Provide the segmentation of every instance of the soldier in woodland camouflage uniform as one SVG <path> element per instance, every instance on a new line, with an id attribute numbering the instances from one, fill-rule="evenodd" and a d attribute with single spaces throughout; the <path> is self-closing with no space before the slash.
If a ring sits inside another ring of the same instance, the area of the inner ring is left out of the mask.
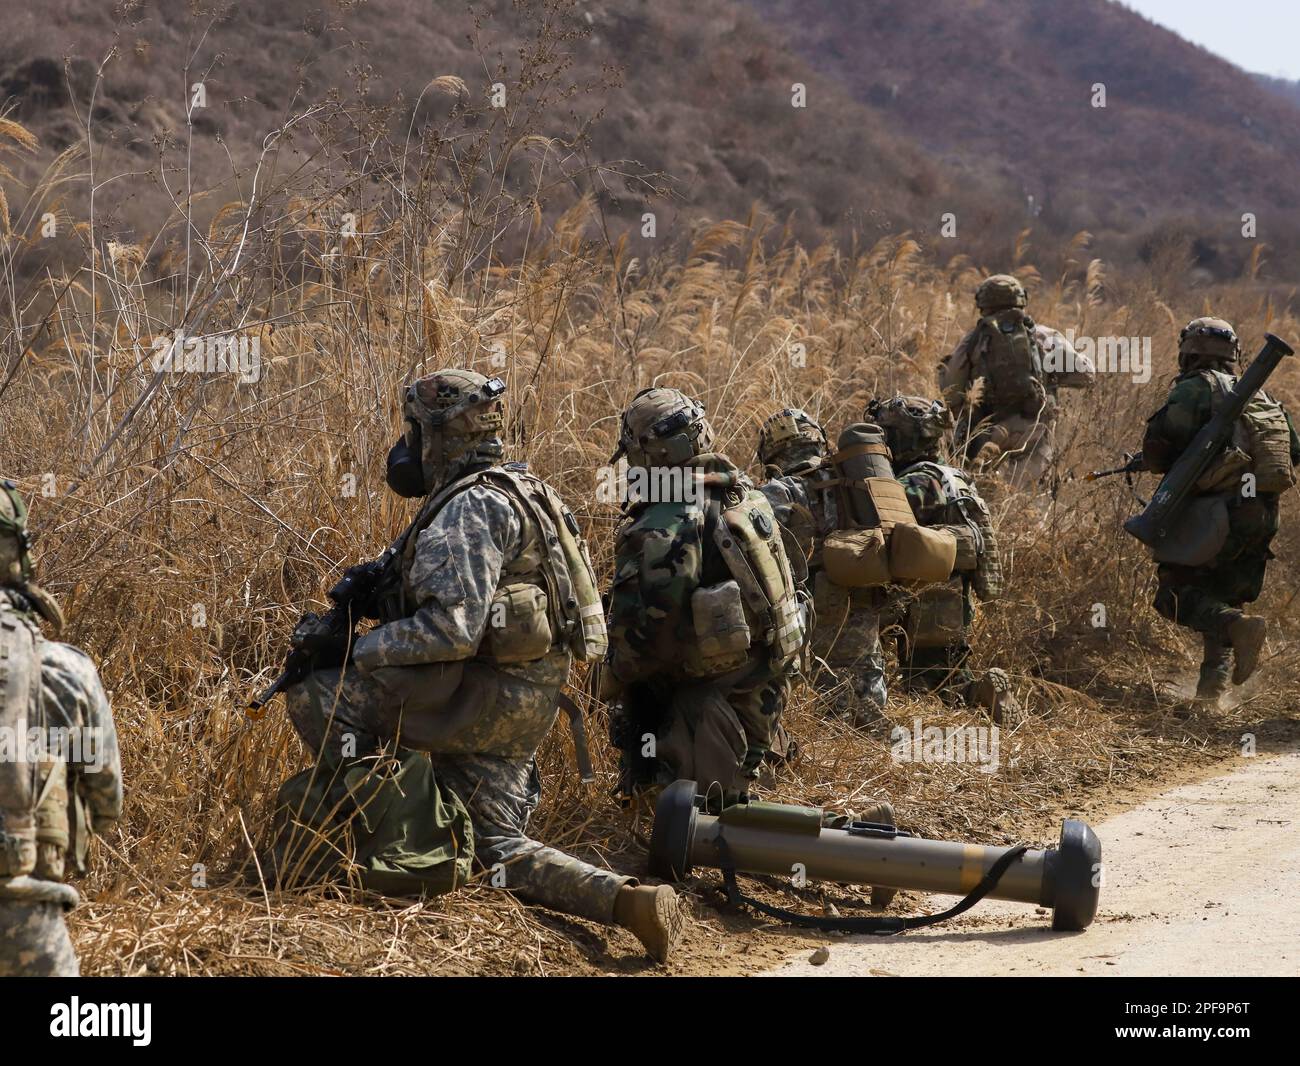
<path id="1" fill-rule="evenodd" d="M 1040 482 L 1053 463 L 1058 388 L 1089 387 L 1094 381 L 1094 368 L 1058 331 L 1035 324 L 1024 310 L 1028 299 L 1021 283 L 1010 275 L 993 275 L 980 284 L 974 297 L 981 319 L 940 364 L 939 387 L 956 421 L 957 444 L 968 459 L 982 468 L 994 465 L 1014 483 L 1029 486 Z"/>
<path id="2" fill-rule="evenodd" d="M 401 558 L 401 581 L 377 611 L 383 623 L 356 639 L 345 667 L 318 670 L 289 693 L 289 709 L 298 732 L 324 765 L 364 757 L 398 737 L 403 746 L 430 752 L 435 780 L 462 800 L 472 818 L 476 860 L 488 870 L 502 864 L 506 887 L 553 909 L 630 929 L 657 961 L 664 961 L 683 927 L 681 903 L 670 886 L 646 886 L 543 845 L 526 834 L 540 791 L 534 753 L 552 724 L 569 667 L 572 626 L 605 640 L 597 592 L 579 619 L 566 561 L 558 556 L 562 519 L 577 536 L 572 515 L 547 510 L 559 500 L 520 464 L 502 464 L 503 384 L 466 370 L 447 370 L 416 381 L 405 393 L 406 433 L 389 455 L 388 484 L 405 497 L 428 495 Z"/>
<path id="3" fill-rule="evenodd" d="M 995 667 L 976 680 L 966 664 L 971 652 L 967 634 L 975 616 L 972 593 L 987 601 L 1001 593 L 1001 568 L 996 540 L 985 504 L 964 472 L 940 462 L 939 449 L 944 433 L 953 423 L 944 403 L 919 397 L 896 397 L 888 401 L 872 401 L 866 416 L 885 430 L 898 481 L 903 485 L 917 522 L 923 526 L 944 526 L 970 539 L 977 560 L 969 570 L 955 572 L 951 581 L 906 594 L 900 603 L 902 631 L 898 644 L 901 679 L 905 689 L 934 690 L 945 699 L 985 706 L 997 721 L 1018 711 L 1006 673 Z"/>
<path id="4" fill-rule="evenodd" d="M 1275 492 L 1242 492 L 1242 468 L 1228 472 L 1223 487 L 1202 494 L 1221 496 L 1226 504 L 1228 523 L 1227 539 L 1212 561 L 1199 567 L 1159 565 L 1155 608 L 1161 615 L 1202 635 L 1204 651 L 1196 698 L 1214 705 L 1226 689 L 1230 675 L 1234 684 L 1242 684 L 1254 670 L 1265 638 L 1266 621 L 1243 613 L 1243 606 L 1256 600 L 1261 593 L 1272 540 L 1279 530 L 1279 495 Z M 1235 383 L 1240 346 L 1231 324 L 1218 318 L 1197 318 L 1180 332 L 1179 374 L 1164 406 L 1148 419 L 1142 449 L 1144 468 L 1165 474 L 1189 445 Z M 1284 438 L 1280 443 L 1292 466 L 1300 464 L 1300 440 L 1288 414 L 1282 413 L 1277 430 Z"/>
<path id="5" fill-rule="evenodd" d="M 774 739 L 795 667 L 794 654 L 803 643 L 802 619 L 780 533 L 770 505 L 729 458 L 712 450 L 714 435 L 702 406 L 676 390 L 652 387 L 639 393 L 624 413 L 619 448 L 611 462 L 625 454 L 630 464 L 629 483 L 665 487 L 658 493 L 631 495 L 618 533 L 613 584 L 609 595 L 610 655 L 602 674 L 602 696 L 619 701 L 611 721 L 612 740 L 622 753 L 624 794 L 645 786 L 692 778 L 717 801 L 728 802 L 746 793 Z M 767 554 L 755 569 L 766 569 L 776 582 L 763 593 L 742 589 L 724 553 L 741 537 L 728 538 L 725 515 L 743 515 L 748 541 Z M 653 737 L 654 753 L 646 753 L 646 736 Z M 773 602 L 755 607 L 760 594 Z"/>
<path id="6" fill-rule="evenodd" d="M 840 589 L 823 579 L 819 582 L 822 542 L 827 534 L 848 524 L 837 512 L 837 498 L 830 485 L 837 477 L 829 462 L 829 448 L 824 429 L 802 410 L 786 409 L 769 416 L 760 429 L 758 456 L 768 479 L 761 487 L 780 523 L 794 535 L 808 562 L 808 585 L 820 598 L 815 600 L 817 625 L 812 638 L 813 652 L 830 668 L 816 674 L 817 687 L 834 691 L 844 700 L 841 708 L 861 724 L 877 719 L 888 698 L 879 630 L 883 593 L 875 589 Z"/>
<path id="7" fill-rule="evenodd" d="M 79 894 L 62 880 L 69 864 L 78 874 L 85 871 L 89 834 L 109 829 L 121 814 L 122 788 L 116 734 L 109 704 L 92 661 L 76 648 L 42 638 L 38 621 L 43 618 L 56 633 L 63 623 L 57 603 L 33 581 L 23 502 L 10 482 L 0 490 L 0 643 L 5 661 L 0 743 L 0 976 L 78 976 L 79 967 L 64 920 L 64 912 L 76 906 Z"/>

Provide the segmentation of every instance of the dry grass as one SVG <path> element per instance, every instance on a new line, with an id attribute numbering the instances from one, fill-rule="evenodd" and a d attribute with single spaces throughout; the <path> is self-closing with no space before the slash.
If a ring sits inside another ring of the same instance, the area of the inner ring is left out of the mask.
<path id="1" fill-rule="evenodd" d="M 276 786 L 305 763 L 300 744 L 279 712 L 251 723 L 241 705 L 276 670 L 290 626 L 347 563 L 376 554 L 402 527 L 411 509 L 383 488 L 382 459 L 396 432 L 396 387 L 414 374 L 454 364 L 501 374 L 510 385 L 509 447 L 560 489 L 585 526 L 599 569 L 608 574 L 614 510 L 595 501 L 597 471 L 613 449 L 618 411 L 640 385 L 680 386 L 707 403 L 724 449 L 743 464 L 752 456 L 758 422 L 778 404 L 799 403 L 837 430 L 879 392 L 931 390 L 937 361 L 967 326 L 975 264 L 927 262 L 907 237 L 890 237 L 862 250 L 799 246 L 764 215 L 698 226 L 690 242 L 637 260 L 588 199 L 547 225 L 534 197 L 591 172 L 562 167 L 531 125 L 488 114 L 396 146 L 356 111 L 321 107 L 295 124 L 311 165 L 287 166 L 292 128 L 266 159 L 249 194 L 202 227 L 192 224 L 196 200 L 179 199 L 154 248 L 109 247 L 86 221 L 76 231 L 86 256 L 24 291 L 13 280 L 36 238 L 30 224 L 59 197 L 59 173 L 8 201 L 17 236 L 4 251 L 8 366 L 1 395 L 5 469 L 30 497 L 43 577 L 72 619 L 69 635 L 99 660 L 122 734 L 128 806 L 120 828 L 98 848 L 74 928 L 87 973 L 543 973 L 639 970 L 641 964 L 626 935 L 533 909 L 482 885 L 424 904 L 376 900 L 339 886 L 270 896 L 250 876 L 250 843 L 263 835 Z M 912 828 L 991 841 L 1040 832 L 1062 805 L 1227 749 L 1243 725 L 1288 713 L 1283 697 L 1266 695 L 1234 715 L 1177 720 L 1158 686 L 1195 668 L 1191 643 L 1150 611 L 1151 565 L 1117 525 L 1130 506 L 1116 481 L 1087 487 L 1076 477 L 1134 445 L 1170 378 L 1177 324 L 1211 304 L 1255 344 L 1263 329 L 1300 337 L 1295 314 L 1252 281 L 1192 292 L 1176 247 L 1146 275 L 1106 279 L 1079 236 L 1061 277 L 1039 278 L 1024 240 L 1017 271 L 1033 283 L 1032 310 L 1044 321 L 1084 333 L 1155 336 L 1157 371 L 1146 386 L 1113 374 L 1068 404 L 1061 430 L 1061 492 L 1051 504 L 1003 492 L 996 501 L 1009 558 L 1009 593 L 977 622 L 977 662 L 1009 669 L 1034 714 L 1003 740 L 1004 765 L 993 775 L 959 764 L 908 766 L 890 760 L 887 740 L 823 720 L 808 689 L 798 688 L 787 719 L 804 751 L 769 782 L 772 796 L 839 807 L 886 793 Z M 646 821 L 606 797 L 615 775 L 601 707 L 591 708 L 598 785 L 577 785 L 561 726 L 541 748 L 545 801 L 534 825 L 538 837 L 627 871 L 641 864 Z M 157 373 L 149 364 L 151 339 L 179 327 L 188 335 L 240 330 L 262 340 L 261 380 L 240 385 L 230 375 Z M 741 966 L 748 922 L 700 907 L 683 968 Z M 1295 569 L 1275 564 L 1265 606 L 1289 622 L 1273 643 L 1294 639 Z M 930 701 L 901 699 L 888 712 L 898 723 L 975 721 Z M 1292 660 L 1278 655 L 1251 691 L 1294 691 Z M 1300 376 L 1288 365 L 1276 390 L 1300 410 Z M 508 235 L 526 254 L 504 263 L 494 252 Z M 1107 605 L 1109 628 L 1090 628 L 1093 604 Z M 1296 534 L 1288 528 L 1276 552 L 1294 559 Z M 345 210 L 357 216 L 355 235 L 340 231 Z M 352 149 L 374 131 L 371 157 Z"/>

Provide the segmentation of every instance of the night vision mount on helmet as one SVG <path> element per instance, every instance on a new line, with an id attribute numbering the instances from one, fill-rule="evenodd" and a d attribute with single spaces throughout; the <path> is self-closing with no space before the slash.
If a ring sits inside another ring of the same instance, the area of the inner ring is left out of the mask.
<path id="1" fill-rule="evenodd" d="M 386 484 L 403 497 L 416 498 L 435 490 L 453 474 L 455 465 L 479 456 L 487 462 L 501 457 L 502 451 L 499 435 L 504 422 L 503 401 L 506 385 L 500 378 L 489 378 L 472 371 L 452 369 L 422 378 L 403 389 L 402 411 L 408 428 L 387 455 Z"/>
<path id="2" fill-rule="evenodd" d="M 614 462 L 625 456 L 632 467 L 680 466 L 695 457 L 713 451 L 714 434 L 702 404 L 675 389 L 652 387 L 639 391 L 623 414 L 618 447 L 609 461 Z"/>
<path id="3" fill-rule="evenodd" d="M 830 447 L 823 427 L 803 410 L 795 408 L 785 408 L 769 416 L 760 427 L 757 457 L 764 466 L 774 464 L 782 454 L 793 447 L 804 445 L 816 455 L 825 455 Z"/>

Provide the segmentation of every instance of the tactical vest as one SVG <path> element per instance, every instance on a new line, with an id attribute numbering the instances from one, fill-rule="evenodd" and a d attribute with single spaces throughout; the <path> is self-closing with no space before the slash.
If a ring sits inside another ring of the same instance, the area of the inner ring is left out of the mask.
<path id="1" fill-rule="evenodd" d="M 42 701 L 40 647 L 42 638 L 34 625 L 7 607 L 0 604 L 0 880 L 28 875 L 44 880 L 62 880 L 69 832 L 66 764 L 49 749 L 49 735 Z"/>
<path id="2" fill-rule="evenodd" d="M 1034 418 L 1045 404 L 1047 392 L 1044 380 L 1041 352 L 1036 338 L 1032 319 L 1020 308 L 1012 308 L 986 315 L 979 320 L 973 342 L 975 376 L 983 376 L 983 392 L 981 406 L 996 414 L 1020 413 Z"/>
<path id="3" fill-rule="evenodd" d="M 1291 462 L 1290 443 L 1290 428 L 1282 405 L 1270 397 L 1261 389 L 1254 394 L 1234 427 L 1232 442 L 1249 460 L 1241 472 L 1254 474 L 1256 492 L 1274 494 L 1284 492 L 1296 484 L 1296 475 Z M 1235 376 L 1218 370 L 1206 369 L 1198 373 L 1210 384 L 1212 414 L 1220 410 L 1237 381 Z M 1233 489 L 1240 492 L 1239 486 L 1234 484 Z"/>
<path id="4" fill-rule="evenodd" d="M 792 663 L 805 646 L 806 620 L 778 523 L 769 501 L 760 491 L 725 474 L 721 479 L 727 486 L 719 492 L 719 475 L 705 475 L 707 498 L 705 508 L 689 508 L 687 514 L 702 525 L 702 535 L 711 527 L 713 544 L 730 578 L 694 589 L 691 595 L 691 615 L 697 643 L 683 649 L 683 670 L 693 677 L 716 677 L 738 669 L 751 660 L 753 647 L 768 648 L 770 667 L 779 672 Z"/>
<path id="5" fill-rule="evenodd" d="M 424 505 L 405 542 L 401 566 L 404 613 L 413 613 L 416 601 L 410 579 L 419 535 L 454 496 L 477 485 L 490 485 L 503 491 L 514 506 L 521 523 L 521 548 L 514 558 L 505 563 L 490 610 L 489 625 L 476 655 L 503 664 L 536 660 L 563 647 L 581 661 L 596 661 L 604 657 L 608 644 L 602 604 L 590 558 L 575 517 L 550 487 L 516 463 L 480 469 L 452 482 Z"/>
<path id="6" fill-rule="evenodd" d="M 930 461 L 923 461 L 910 466 L 903 474 L 920 470 L 935 478 L 942 485 L 946 503 L 921 517 L 925 526 L 943 526 L 952 530 L 958 536 L 958 556 L 957 571 L 969 575 L 976 594 L 984 601 L 994 598 L 1001 593 L 1002 576 L 998 546 L 988 507 L 966 474 L 960 469 Z"/>

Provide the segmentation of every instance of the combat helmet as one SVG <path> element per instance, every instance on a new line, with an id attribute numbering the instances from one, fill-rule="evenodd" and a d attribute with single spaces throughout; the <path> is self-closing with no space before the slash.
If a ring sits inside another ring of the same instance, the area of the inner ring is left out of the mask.
<path id="1" fill-rule="evenodd" d="M 475 462 L 497 462 L 504 454 L 500 435 L 504 422 L 504 382 L 469 370 L 449 369 L 419 379 L 403 389 L 402 412 L 407 426 L 403 437 L 388 454 L 387 483 L 402 496 L 417 497 L 435 490 Z"/>
<path id="2" fill-rule="evenodd" d="M 764 466 L 784 466 L 794 462 L 801 462 L 816 456 L 825 456 L 829 449 L 827 437 L 821 425 L 804 411 L 796 408 L 785 408 L 769 416 L 760 426 L 757 453 L 757 457 Z"/>
<path id="3" fill-rule="evenodd" d="M 897 395 L 888 400 L 872 400 L 867 409 L 865 418 L 880 425 L 897 469 L 925 459 L 937 459 L 943 434 L 954 425 L 951 413 L 942 400 L 932 400 L 922 397 Z"/>
<path id="4" fill-rule="evenodd" d="M 996 274 L 985 279 L 975 290 L 975 302 L 982 315 L 1009 309 L 1026 307 L 1027 295 L 1023 286 L 1015 276 L 1005 274 Z"/>
<path id="5" fill-rule="evenodd" d="M 1226 320 L 1210 317 L 1199 317 L 1189 322 L 1181 331 L 1179 337 L 1179 369 L 1183 372 L 1200 367 L 1213 367 L 1217 364 L 1234 364 L 1240 355 L 1240 344 L 1234 329 Z"/>
<path id="6" fill-rule="evenodd" d="M 652 387 L 638 392 L 623 414 L 618 448 L 610 459 L 612 463 L 624 455 L 632 467 L 681 466 L 696 456 L 711 452 L 714 444 L 714 433 L 702 404 L 675 389 Z"/>
<path id="7" fill-rule="evenodd" d="M 23 599 L 24 608 L 29 606 L 49 622 L 56 632 L 62 629 L 64 619 L 57 600 L 34 582 L 34 568 L 31 556 L 31 540 L 27 528 L 27 508 L 14 482 L 4 479 L 0 484 L 0 588 L 15 590 Z"/>

